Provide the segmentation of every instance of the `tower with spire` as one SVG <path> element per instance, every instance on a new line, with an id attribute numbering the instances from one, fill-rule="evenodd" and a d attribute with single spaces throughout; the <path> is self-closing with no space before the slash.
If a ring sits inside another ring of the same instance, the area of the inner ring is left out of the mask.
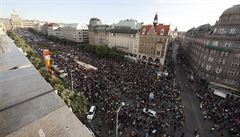
<path id="1" fill-rule="evenodd" d="M 156 12 L 156 15 L 155 15 L 153 23 L 154 27 L 158 24 L 158 16 Z"/>

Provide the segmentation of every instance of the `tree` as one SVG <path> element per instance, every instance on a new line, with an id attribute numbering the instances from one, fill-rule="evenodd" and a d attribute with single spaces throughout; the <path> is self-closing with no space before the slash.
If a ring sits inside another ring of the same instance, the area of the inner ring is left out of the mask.
<path id="1" fill-rule="evenodd" d="M 79 117 L 83 117 L 85 115 L 86 111 L 86 99 L 82 93 L 81 92 L 75 93 L 77 92 L 73 92 L 73 94 L 71 94 L 69 98 L 70 102 L 70 105 L 74 113 Z"/>
<path id="2" fill-rule="evenodd" d="M 96 46 L 95 50 L 95 54 L 99 57 L 107 57 L 108 56 L 109 48 L 106 46 Z"/>

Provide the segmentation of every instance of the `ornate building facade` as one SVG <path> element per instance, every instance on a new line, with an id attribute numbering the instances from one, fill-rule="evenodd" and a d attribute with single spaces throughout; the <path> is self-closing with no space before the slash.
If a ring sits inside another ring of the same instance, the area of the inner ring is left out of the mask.
<path id="1" fill-rule="evenodd" d="M 154 18 L 153 25 L 144 25 L 141 30 L 140 33 L 139 55 L 140 60 L 146 62 L 147 62 L 158 65 L 162 67 L 164 65 L 165 55 L 166 55 L 166 51 L 169 39 L 170 25 L 158 24 L 158 15 L 156 14 Z"/>
<path id="2" fill-rule="evenodd" d="M 0 23 L 4 24 L 3 25 L 2 29 L 4 30 L 2 31 L 5 31 L 18 28 L 34 28 L 34 26 L 35 20 L 22 20 L 15 10 L 13 10 L 12 14 L 11 12 L 11 17 L 10 19 L 4 18 L 0 18 Z"/>
<path id="3" fill-rule="evenodd" d="M 214 26 L 208 24 L 200 26 L 201 27 L 191 29 L 184 34 L 182 47 L 188 58 L 192 67 L 195 71 L 198 76 L 210 82 L 211 87 L 212 87 L 226 93 L 235 94 L 240 95 L 240 5 L 236 5 L 224 11 Z"/>

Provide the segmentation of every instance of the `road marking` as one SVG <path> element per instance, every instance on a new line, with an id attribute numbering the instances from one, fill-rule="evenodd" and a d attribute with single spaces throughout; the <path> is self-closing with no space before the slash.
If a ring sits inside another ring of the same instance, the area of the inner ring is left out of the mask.
<path id="1" fill-rule="evenodd" d="M 45 135 L 42 129 L 42 127 L 39 131 L 38 129 L 39 136 L 41 137 L 45 137 Z"/>

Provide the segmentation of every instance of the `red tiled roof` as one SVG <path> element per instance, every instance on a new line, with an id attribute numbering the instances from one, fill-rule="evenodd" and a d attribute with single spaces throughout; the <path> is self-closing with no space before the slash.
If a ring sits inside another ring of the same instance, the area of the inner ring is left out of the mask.
<path id="1" fill-rule="evenodd" d="M 164 29 L 164 33 L 163 36 L 167 36 L 169 33 L 170 25 L 159 24 L 155 26 L 155 29 L 156 35 L 160 35 L 161 29 Z M 153 25 L 143 25 L 143 26 L 140 32 L 141 35 L 146 35 L 151 29 Z M 143 29 L 145 29 L 145 31 L 143 34 Z"/>

